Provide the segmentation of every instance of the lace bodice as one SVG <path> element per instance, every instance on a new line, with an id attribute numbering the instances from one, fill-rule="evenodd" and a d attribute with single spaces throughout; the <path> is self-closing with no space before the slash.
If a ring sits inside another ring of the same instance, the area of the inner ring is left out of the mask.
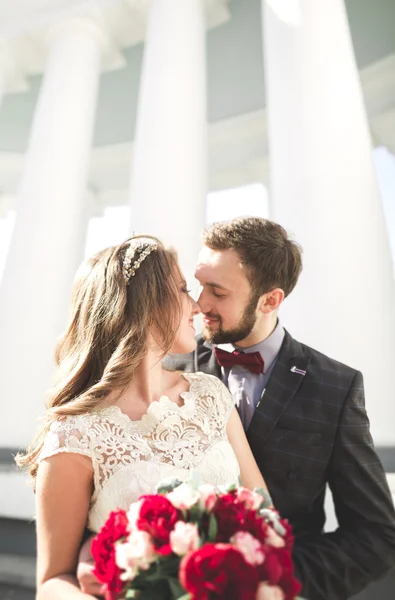
<path id="1" fill-rule="evenodd" d="M 87 414 L 68 417 L 62 420 L 53 422 L 45 439 L 39 460 L 64 452 L 81 454 L 89 457 L 92 462 L 94 477 L 94 492 L 92 497 L 88 520 L 89 530 L 98 531 L 107 518 L 110 511 L 120 507 L 125 509 L 142 494 L 154 493 L 158 482 L 169 477 L 176 477 L 182 481 L 187 479 L 192 469 L 200 475 L 203 481 L 215 485 L 236 481 L 239 475 L 238 462 L 226 435 L 226 424 L 234 404 L 230 393 L 220 380 L 213 376 L 201 373 L 183 374 L 191 387 L 181 395 L 185 403 L 180 407 L 165 396 L 150 405 L 147 413 L 138 421 L 133 421 L 115 405 Z"/>

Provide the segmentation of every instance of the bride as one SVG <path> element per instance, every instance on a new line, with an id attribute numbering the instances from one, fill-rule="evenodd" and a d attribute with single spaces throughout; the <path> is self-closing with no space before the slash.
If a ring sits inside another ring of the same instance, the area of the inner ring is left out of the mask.
<path id="1" fill-rule="evenodd" d="M 58 373 L 43 428 L 25 455 L 18 457 L 18 465 L 28 467 L 35 481 L 37 525 L 37 600 L 86 600 L 95 596 L 81 592 L 75 575 L 79 553 L 86 527 L 95 532 L 103 525 L 110 511 L 118 507 L 126 508 L 142 494 L 153 493 L 158 481 L 171 476 L 185 481 L 193 468 L 205 482 L 217 485 L 235 481 L 240 474 L 243 485 L 250 488 L 266 486 L 248 444 L 232 398 L 223 384 L 215 377 L 201 373 L 187 374 L 168 372 L 162 368 L 161 359 L 168 353 L 190 353 L 196 346 L 193 318 L 200 310 L 189 294 L 174 253 L 154 238 L 134 236 L 121 245 L 103 250 L 81 266 L 74 285 L 70 323 L 56 351 Z"/>

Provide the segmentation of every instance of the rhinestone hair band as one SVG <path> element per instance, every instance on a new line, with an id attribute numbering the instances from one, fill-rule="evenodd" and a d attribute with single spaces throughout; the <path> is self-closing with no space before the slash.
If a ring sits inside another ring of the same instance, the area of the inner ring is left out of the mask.
<path id="1" fill-rule="evenodd" d="M 126 285 L 130 284 L 130 279 L 135 275 L 136 271 L 140 268 L 141 264 L 150 253 L 158 249 L 158 245 L 144 242 L 134 246 L 129 246 L 125 254 L 123 262 L 123 274 Z M 135 259 L 135 256 L 138 251 L 141 251 L 137 259 Z"/>

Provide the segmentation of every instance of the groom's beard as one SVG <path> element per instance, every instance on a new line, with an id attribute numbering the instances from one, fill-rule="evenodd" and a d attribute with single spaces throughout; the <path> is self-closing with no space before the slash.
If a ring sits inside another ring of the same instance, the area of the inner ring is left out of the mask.
<path id="1" fill-rule="evenodd" d="M 249 303 L 246 307 L 242 316 L 237 324 L 234 328 L 226 330 L 222 329 L 222 320 L 220 316 L 212 313 L 207 313 L 208 318 L 218 319 L 218 330 L 212 331 L 206 326 L 203 327 L 202 334 L 206 341 L 213 344 L 237 343 L 250 335 L 256 323 L 256 308 L 259 296 L 254 295 Z"/>

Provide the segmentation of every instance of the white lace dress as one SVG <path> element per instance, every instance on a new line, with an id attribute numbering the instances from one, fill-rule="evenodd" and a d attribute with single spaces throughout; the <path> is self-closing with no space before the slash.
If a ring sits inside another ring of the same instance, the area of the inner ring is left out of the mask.
<path id="1" fill-rule="evenodd" d="M 81 454 L 89 457 L 92 461 L 94 476 L 94 490 L 89 511 L 88 526 L 92 531 L 98 531 L 104 523 L 110 511 L 120 507 L 125 509 L 142 494 L 153 493 L 159 481 L 173 476 L 182 481 L 188 478 L 191 469 L 200 475 L 204 482 L 219 485 L 236 481 L 239 475 L 239 465 L 226 435 L 226 426 L 234 402 L 228 390 L 218 378 L 201 373 L 183 374 L 189 383 L 189 391 L 183 393 L 184 404 L 180 407 L 165 396 L 150 405 L 147 413 L 138 421 L 133 421 L 115 405 L 87 414 L 68 417 L 60 421 L 54 421 L 45 439 L 39 460 L 64 452 Z"/>

